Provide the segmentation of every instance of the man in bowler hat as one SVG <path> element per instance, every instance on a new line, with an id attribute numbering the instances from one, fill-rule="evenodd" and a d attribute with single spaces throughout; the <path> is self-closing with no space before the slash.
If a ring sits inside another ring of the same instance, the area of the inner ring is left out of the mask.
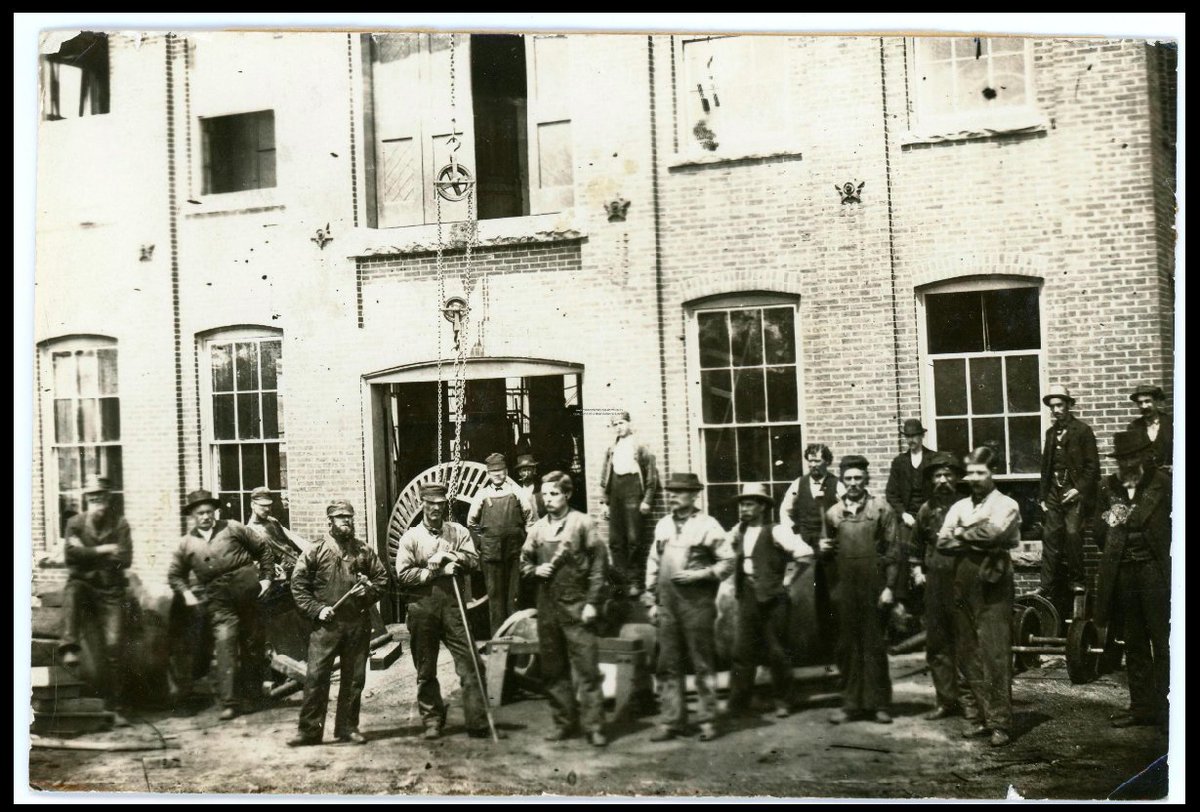
<path id="1" fill-rule="evenodd" d="M 1151 463 L 1164 469 L 1167 473 L 1171 473 L 1173 457 L 1173 422 L 1171 414 L 1164 411 L 1165 395 L 1163 389 L 1155 384 L 1144 383 L 1138 385 L 1129 397 L 1138 407 L 1141 416 L 1131 421 L 1126 430 L 1140 433 L 1150 443 Z"/>

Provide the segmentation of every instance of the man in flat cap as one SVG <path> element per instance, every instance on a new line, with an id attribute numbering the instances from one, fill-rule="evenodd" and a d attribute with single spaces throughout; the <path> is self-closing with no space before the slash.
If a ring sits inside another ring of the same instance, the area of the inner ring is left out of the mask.
<path id="1" fill-rule="evenodd" d="M 640 593 L 647 552 L 643 522 L 651 512 L 658 483 L 658 472 L 653 451 L 633 436 L 629 412 L 621 411 L 615 414 L 612 423 L 616 439 L 613 445 L 608 448 L 602 468 L 600 487 L 600 502 L 608 507 L 609 547 L 615 579 L 633 597 Z"/>
<path id="2" fill-rule="evenodd" d="M 901 432 L 905 449 L 892 460 L 885 491 L 887 502 L 898 519 L 897 528 L 902 552 L 907 556 L 918 511 L 929 495 L 927 491 L 928 481 L 924 475 L 927 463 L 933 451 L 924 445 L 926 430 L 919 419 L 911 418 L 903 421 Z M 907 572 L 902 570 L 897 585 L 897 600 L 904 600 L 907 596 Z"/>
<path id="3" fill-rule="evenodd" d="M 686 732 L 687 712 L 684 682 L 689 659 L 694 670 L 699 706 L 700 741 L 716 739 L 715 646 L 716 595 L 720 581 L 729 576 L 734 568 L 734 555 L 725 531 L 716 520 L 699 509 L 695 503 L 703 485 L 694 473 L 671 473 L 664 485 L 671 512 L 657 523 L 646 565 L 644 600 L 658 629 L 657 675 L 663 716 L 651 741 L 665 741 Z"/>
<path id="4" fill-rule="evenodd" d="M 1139 384 L 1129 397 L 1138 407 L 1141 416 L 1131 421 L 1127 430 L 1139 433 L 1151 444 L 1151 464 L 1164 469 L 1169 475 L 1172 469 L 1173 453 L 1173 425 L 1172 416 L 1164 411 L 1165 395 L 1162 387 L 1152 384 Z"/>
<path id="5" fill-rule="evenodd" d="M 1070 413 L 1076 401 L 1065 386 L 1052 385 L 1042 401 L 1051 411 L 1053 424 L 1046 432 L 1042 460 L 1040 498 L 1044 513 L 1042 562 L 1039 592 L 1057 605 L 1064 616 L 1070 617 L 1069 605 L 1071 595 L 1086 592 L 1083 552 L 1083 521 L 1091 516 L 1101 469 L 1093 430 Z"/>
<path id="6" fill-rule="evenodd" d="M 1118 616 L 1122 617 L 1130 697 L 1130 711 L 1113 719 L 1112 726 L 1166 725 L 1169 714 L 1168 696 L 1170 672 L 1169 651 L 1171 579 L 1171 477 L 1155 464 L 1154 449 L 1143 434 L 1131 430 L 1115 434 L 1113 454 L 1119 470 L 1103 479 L 1097 501 L 1096 542 L 1103 549 L 1094 619 L 1102 630 Z"/>
<path id="7" fill-rule="evenodd" d="M 537 583 L 537 621 L 541 676 L 551 705 L 555 729 L 545 739 L 558 742 L 579 734 L 581 726 L 593 746 L 605 746 L 602 679 L 598 663 L 598 641 L 592 622 L 597 619 L 607 580 L 608 553 L 589 516 L 569 507 L 574 484 L 568 474 L 556 470 L 543 477 L 541 489 L 548 512 L 533 526 L 521 551 L 521 574 Z"/>
<path id="8" fill-rule="evenodd" d="M 538 467 L 539 463 L 532 454 L 523 454 L 518 456 L 515 466 L 518 483 L 521 489 L 525 493 L 527 502 L 533 507 L 536 513 L 536 518 L 540 518 L 546 515 L 547 511 L 540 490 L 540 480 L 538 476 Z"/>
<path id="9" fill-rule="evenodd" d="M 775 501 L 764 483 L 746 484 L 737 498 L 739 522 L 728 534 L 735 561 L 733 578 L 737 603 L 737 620 L 728 705 L 730 715 L 749 713 L 758 661 L 764 658 L 771 672 L 776 717 L 783 718 L 791 712 L 793 697 L 792 667 L 787 642 L 789 599 L 789 566 L 812 565 L 814 550 L 787 526 L 766 520 Z"/>
<path id="10" fill-rule="evenodd" d="M 59 648 L 60 660 L 68 669 L 79 663 L 81 629 L 85 618 L 94 618 L 104 633 L 104 669 L 101 689 L 111 705 L 122 704 L 123 676 L 124 606 L 127 582 L 125 572 L 132 562 L 132 544 L 130 526 L 114 507 L 108 479 L 89 474 L 82 495 L 85 502 L 85 512 L 72 516 L 65 528 L 66 545 L 65 556 L 70 573 L 63 594 L 64 616 L 64 632 Z"/>
<path id="11" fill-rule="evenodd" d="M 255 532 L 271 547 L 275 560 L 273 582 L 260 601 L 261 618 L 260 633 L 273 642 L 302 640 L 310 635 L 310 624 L 296 609 L 291 590 L 291 579 L 298 557 L 310 547 L 308 543 L 285 527 L 271 514 L 278 497 L 266 487 L 256 487 L 250 494 L 251 515 L 246 523 L 247 528 Z M 255 641 L 255 652 L 261 651 L 266 661 L 265 641 Z"/>
<path id="12" fill-rule="evenodd" d="M 479 566 L 479 557 L 470 532 L 460 524 L 447 520 L 448 504 L 446 487 L 438 483 L 421 487 L 422 521 L 407 531 L 400 539 L 396 556 L 396 576 L 405 599 L 412 657 L 417 674 L 417 700 L 427 739 L 437 739 L 441 734 L 448 715 L 437 676 L 437 663 L 441 644 L 445 643 L 453 657 L 462 692 L 465 719 L 468 735 L 479 738 L 490 736 L 483 698 L 475 669 L 477 663 L 482 675 L 483 666 L 470 645 L 457 602 L 452 578 L 458 579 Z M 470 592 L 460 580 L 460 590 L 465 599 Z"/>
<path id="13" fill-rule="evenodd" d="M 298 735 L 287 742 L 290 747 L 319 744 L 323 738 L 333 661 L 340 656 L 340 677 L 334 731 L 335 740 L 363 745 L 366 741 L 358 729 L 362 692 L 365 682 L 371 635 L 370 609 L 388 585 L 388 575 L 376 553 L 355 536 L 354 510 L 350 502 L 338 500 L 326 508 L 329 528 L 325 536 L 298 558 L 291 581 L 291 591 L 299 611 L 315 624 L 309 642 L 303 703 L 300 710 Z"/>
<path id="14" fill-rule="evenodd" d="M 970 689 L 961 673 L 956 654 L 954 577 L 956 558 L 950 551 L 937 548 L 937 537 L 952 505 L 965 497 L 957 488 L 965 470 L 953 454 L 938 451 L 929 456 L 925 468 L 930 496 L 918 511 L 909 552 L 912 584 L 917 587 L 924 586 L 924 607 L 926 640 L 926 657 L 935 690 L 936 708 L 924 718 L 938 720 L 960 713 L 970 720 L 977 719 L 979 712 Z"/>
<path id="15" fill-rule="evenodd" d="M 493 636 L 506 619 L 517 610 L 520 585 L 519 556 L 528 530 L 538 518 L 524 491 L 508 477 L 507 464 L 503 454 L 493 453 L 486 458 L 487 480 L 478 491 L 468 513 L 467 526 L 480 544 L 480 555 L 488 598 L 490 628 Z"/>
<path id="16" fill-rule="evenodd" d="M 887 614 L 895 603 L 894 593 L 902 560 L 895 515 L 885 499 L 869 494 L 868 460 L 859 454 L 842 457 L 839 467 L 846 493 L 826 514 L 829 538 L 819 540 L 818 551 L 829 563 L 832 597 L 838 617 L 837 663 L 844 682 L 842 707 L 829 718 L 830 723 L 838 724 L 860 718 L 871 718 L 880 723 L 891 723 L 890 708 L 892 689 L 888 667 L 886 632 Z"/>
<path id="17" fill-rule="evenodd" d="M 202 489 L 188 493 L 183 511 L 192 519 L 193 529 L 179 541 L 168 570 L 168 582 L 174 592 L 180 595 L 189 607 L 199 602 L 188 581 L 193 573 L 206 594 L 206 607 L 213 634 L 217 657 L 219 691 L 223 709 L 220 718 L 225 721 L 236 717 L 246 704 L 257 702 L 261 695 L 262 683 L 253 641 L 260 638 L 256 626 L 261 622 L 258 599 L 272 583 L 275 561 L 271 546 L 240 522 L 215 519 L 220 503 L 209 491 Z"/>

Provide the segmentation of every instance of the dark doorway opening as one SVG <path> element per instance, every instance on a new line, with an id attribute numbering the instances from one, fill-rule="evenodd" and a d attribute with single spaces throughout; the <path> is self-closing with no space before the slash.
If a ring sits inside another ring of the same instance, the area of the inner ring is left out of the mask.
<path id="1" fill-rule="evenodd" d="M 524 38 L 518 35 L 487 35 L 471 36 L 471 77 L 475 138 L 475 165 L 477 169 L 478 219 L 488 219 L 529 215 L 530 210 L 528 197 L 527 104 L 526 60 Z"/>

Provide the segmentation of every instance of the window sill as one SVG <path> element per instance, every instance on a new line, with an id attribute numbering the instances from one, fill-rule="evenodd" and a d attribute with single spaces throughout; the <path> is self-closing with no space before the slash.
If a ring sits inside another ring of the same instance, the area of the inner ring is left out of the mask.
<path id="1" fill-rule="evenodd" d="M 197 198 L 190 198 L 181 202 L 182 213 L 185 218 L 192 218 L 257 213 L 271 211 L 282 211 L 286 208 L 280 201 L 278 186 L 269 188 L 248 190 L 236 192 L 202 195 Z"/>
<path id="2" fill-rule="evenodd" d="M 558 213 L 535 215 L 479 221 L 477 247 L 560 242 L 584 239 L 588 234 L 577 225 L 574 209 L 568 209 Z M 428 253 L 438 251 L 439 244 L 436 223 L 388 228 L 358 228 L 347 238 L 346 255 L 352 257 Z M 443 224 L 442 246 L 444 250 L 462 249 L 466 246 L 467 232 L 465 220 Z"/>
<path id="3" fill-rule="evenodd" d="M 753 164 L 782 159 L 800 160 L 802 156 L 798 148 L 780 146 L 768 147 L 758 149 L 744 148 L 739 150 L 733 149 L 718 152 L 692 151 L 678 153 L 668 165 L 668 169 L 672 171 L 705 166 L 731 164 Z"/>
<path id="4" fill-rule="evenodd" d="M 980 139 L 1006 135 L 1022 135 L 1048 131 L 1051 127 L 1050 119 L 1039 111 L 1012 112 L 1008 115 L 974 119 L 964 118 L 933 123 L 911 129 L 899 135 L 899 142 L 904 146 L 928 143 L 937 143 Z"/>

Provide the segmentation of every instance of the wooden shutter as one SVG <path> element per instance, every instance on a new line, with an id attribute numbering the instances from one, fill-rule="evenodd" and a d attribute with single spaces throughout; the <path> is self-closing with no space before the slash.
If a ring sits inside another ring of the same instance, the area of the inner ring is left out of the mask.
<path id="1" fill-rule="evenodd" d="M 568 37 L 561 35 L 527 35 L 526 52 L 528 91 L 528 121 L 530 214 L 556 212 L 571 207 L 574 201 L 573 171 L 574 161 L 570 111 L 570 67 Z"/>
<path id="2" fill-rule="evenodd" d="M 421 40 L 425 35 L 413 33 L 372 34 L 372 88 L 374 104 L 376 143 L 376 193 L 379 227 L 391 227 L 424 223 L 424 191 L 428 171 L 422 143 L 422 121 L 425 106 L 422 78 L 423 50 Z"/>
<path id="3" fill-rule="evenodd" d="M 451 117 L 455 111 L 461 145 L 454 154 L 458 162 L 465 165 L 472 174 L 476 173 L 475 158 L 469 34 L 423 34 L 422 41 L 426 56 L 427 76 L 424 82 L 426 98 L 425 135 L 423 148 L 426 176 L 424 185 L 425 223 L 436 223 L 438 214 L 436 193 L 433 185 L 437 172 L 449 163 L 450 152 L 447 143 L 451 134 Z M 465 198 L 459 202 L 441 201 L 441 218 L 443 222 L 467 220 L 469 203 Z M 451 107 L 450 38 L 454 38 L 455 108 Z"/>

